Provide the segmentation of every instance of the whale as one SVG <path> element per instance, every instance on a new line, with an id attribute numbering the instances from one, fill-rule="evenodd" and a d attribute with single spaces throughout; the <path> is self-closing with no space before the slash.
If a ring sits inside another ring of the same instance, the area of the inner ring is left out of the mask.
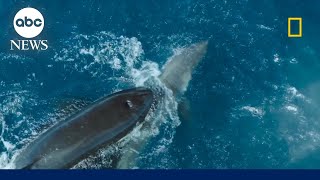
<path id="1" fill-rule="evenodd" d="M 169 58 L 163 67 L 161 73 L 158 78 L 161 81 L 165 88 L 169 89 L 169 90 L 178 101 L 181 101 L 181 99 L 184 99 L 183 96 L 187 89 L 192 78 L 192 74 L 201 61 L 205 56 L 207 52 L 208 46 L 208 41 L 200 41 L 202 42 L 195 43 L 183 49 L 178 53 Z M 136 139 L 129 141 L 125 147 L 125 152 L 118 161 L 116 168 L 123 169 L 127 169 L 136 168 L 136 162 L 140 153 L 146 145 L 150 138 L 142 138 Z M 168 91 L 161 90 L 157 86 L 153 91 L 158 93 L 155 93 L 155 98 L 154 109 L 157 109 L 157 104 L 162 100 L 164 95 L 163 93 Z M 150 126 L 146 120 L 142 125 L 142 130 L 149 128 Z M 182 106 L 183 102 L 178 102 L 181 104 L 178 106 Z M 182 109 L 181 107 L 177 109 Z"/>
<path id="2" fill-rule="evenodd" d="M 99 149 L 114 143 L 128 134 L 133 128 L 144 120 L 149 111 L 153 102 L 153 91 L 148 88 L 138 87 L 117 92 L 102 98 L 96 101 L 65 119 L 55 124 L 36 138 L 18 153 L 13 162 L 16 169 L 66 169 L 71 168 L 79 162 L 94 153 Z"/>
<path id="3" fill-rule="evenodd" d="M 199 63 L 205 56 L 207 51 L 208 41 L 203 41 L 190 45 L 189 47 L 185 48 L 179 53 L 170 58 L 169 59 L 164 66 L 161 74 L 159 78 L 165 85 L 169 89 L 172 91 L 175 96 L 179 95 L 183 95 L 187 89 L 190 82 L 192 78 L 192 74 L 194 70 L 198 65 Z"/>

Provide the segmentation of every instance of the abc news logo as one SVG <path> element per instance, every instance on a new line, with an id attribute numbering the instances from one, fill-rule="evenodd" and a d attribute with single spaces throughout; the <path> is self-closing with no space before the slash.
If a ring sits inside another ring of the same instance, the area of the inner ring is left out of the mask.
<path id="1" fill-rule="evenodd" d="M 47 50 L 48 48 L 48 41 L 46 40 L 34 40 L 30 39 L 33 38 L 39 35 L 42 31 L 44 27 L 44 19 L 42 15 L 37 9 L 31 8 L 24 8 L 19 11 L 15 16 L 13 22 L 14 28 L 17 33 L 21 36 L 28 39 L 18 40 L 10 40 L 11 47 L 10 50 Z"/>
<path id="2" fill-rule="evenodd" d="M 18 27 L 32 27 L 34 25 L 36 27 L 41 27 L 42 23 L 41 19 L 35 19 L 34 21 L 31 19 L 30 19 L 26 16 L 24 20 L 22 19 L 17 19 L 15 26 L 16 25 Z"/>

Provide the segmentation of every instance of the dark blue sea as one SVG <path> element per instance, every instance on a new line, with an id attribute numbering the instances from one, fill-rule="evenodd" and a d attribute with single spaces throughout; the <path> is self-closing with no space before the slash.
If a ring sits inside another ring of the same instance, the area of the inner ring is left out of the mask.
<path id="1" fill-rule="evenodd" d="M 272 0 L 121 0 L 57 0 L 53 1 L 25 0 L 20 1 L 0 0 L 0 168 L 12 168 L 11 161 L 20 150 L 52 124 L 67 117 L 71 112 L 70 107 L 74 99 L 93 100 L 114 92 L 131 87 L 144 86 L 146 82 L 156 78 L 167 60 L 180 49 L 198 41 L 209 40 L 208 52 L 195 71 L 184 98 L 189 100 L 188 118 L 181 118 L 177 109 L 178 101 L 173 97 L 168 97 L 167 103 L 160 112 L 148 118 L 156 123 L 143 133 L 136 130 L 128 135 L 132 138 L 146 137 L 148 141 L 139 154 L 132 168 L 212 168 L 216 169 L 237 168 L 320 168 L 320 74 L 319 37 L 320 25 L 319 14 L 320 2 L 308 0 L 292 0 L 288 1 Z M 45 29 L 35 39 L 48 40 L 48 51 L 10 51 L 10 40 L 23 39 L 13 29 L 13 18 L 18 11 L 26 6 L 38 9 L 45 18 Z M 80 168 L 105 168 L 110 166 L 110 153 L 123 150 L 117 144 L 100 151 L 78 166 Z M 303 17 L 303 38 L 288 38 L 287 31 L 288 17 Z"/>

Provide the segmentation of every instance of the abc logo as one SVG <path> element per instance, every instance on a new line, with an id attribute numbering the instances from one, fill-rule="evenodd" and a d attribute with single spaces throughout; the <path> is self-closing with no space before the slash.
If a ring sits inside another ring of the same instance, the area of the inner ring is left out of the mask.
<path id="1" fill-rule="evenodd" d="M 44 19 L 42 15 L 37 9 L 31 8 L 26 8 L 22 9 L 15 15 L 13 23 L 15 31 L 21 36 L 25 38 L 32 38 L 38 36 L 42 31 L 44 27 Z"/>

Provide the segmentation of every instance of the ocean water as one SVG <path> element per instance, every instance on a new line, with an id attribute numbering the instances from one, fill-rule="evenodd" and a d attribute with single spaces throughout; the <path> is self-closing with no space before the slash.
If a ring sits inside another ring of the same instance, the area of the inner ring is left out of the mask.
<path id="1" fill-rule="evenodd" d="M 320 152 L 320 85 L 319 36 L 320 24 L 318 23 L 320 2 L 296 0 L 287 1 L 271 0 L 135 0 L 80 0 L 46 1 L 34 0 L 20 1 L 0 0 L 0 168 L 13 168 L 11 160 L 24 146 L 50 125 L 68 116 L 72 111 L 70 107 L 74 99 L 85 100 L 94 100 L 100 97 L 122 89 L 138 86 L 161 86 L 157 79 L 165 62 L 180 49 L 198 41 L 209 40 L 209 45 L 207 55 L 196 69 L 184 97 L 189 100 L 190 111 L 184 119 L 177 109 L 178 102 L 169 92 L 159 111 L 146 118 L 153 122 L 150 129 L 144 131 L 134 130 L 127 138 L 148 138 L 148 142 L 138 156 L 131 168 L 212 168 L 216 169 L 235 168 L 320 168 Z M 34 7 L 42 13 L 45 19 L 45 27 L 42 33 L 34 39 L 48 39 L 49 50 L 44 51 L 10 51 L 10 39 L 22 39 L 14 30 L 12 22 L 17 11 L 26 7 Z M 78 168 L 104 168 L 110 166 L 110 155 L 114 152 L 123 153 L 120 143 L 102 150 L 96 155 L 77 165 Z M 287 17 L 303 17 L 303 38 L 287 38 Z"/>

